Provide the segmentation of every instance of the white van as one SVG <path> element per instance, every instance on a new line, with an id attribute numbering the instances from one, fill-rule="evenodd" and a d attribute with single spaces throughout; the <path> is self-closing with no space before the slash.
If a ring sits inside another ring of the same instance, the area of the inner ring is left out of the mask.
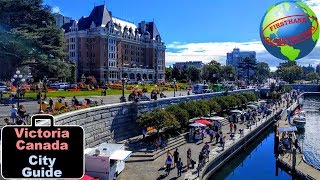
<path id="1" fill-rule="evenodd" d="M 126 160 L 131 156 L 132 152 L 133 151 L 126 151 L 125 148 L 124 144 L 119 144 L 103 143 L 94 148 L 89 148 L 85 149 L 85 174 L 86 174 L 92 177 L 97 177 L 101 180 L 112 180 L 118 176 L 123 170 L 125 166 L 125 160 Z M 97 154 L 95 153 L 97 149 L 101 153 Z"/>

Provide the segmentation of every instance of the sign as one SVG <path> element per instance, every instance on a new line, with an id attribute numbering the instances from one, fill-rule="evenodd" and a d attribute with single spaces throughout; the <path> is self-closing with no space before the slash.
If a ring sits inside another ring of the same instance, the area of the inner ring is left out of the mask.
<path id="1" fill-rule="evenodd" d="M 28 126 L 24 125 L 8 125 L 2 128 L 1 173 L 4 178 L 55 178 L 81 178 L 84 173 L 84 131 L 82 127 L 78 126 L 55 126 L 53 116 L 49 115 L 34 115 L 31 119 L 31 125 Z M 43 125 L 45 121 L 49 121 L 48 125 Z M 43 123 L 41 126 L 39 122 Z"/>

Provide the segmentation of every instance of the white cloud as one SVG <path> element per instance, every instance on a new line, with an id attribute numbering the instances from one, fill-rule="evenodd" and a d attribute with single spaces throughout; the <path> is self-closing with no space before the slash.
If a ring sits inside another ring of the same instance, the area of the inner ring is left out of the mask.
<path id="1" fill-rule="evenodd" d="M 176 62 L 180 62 L 200 60 L 206 63 L 213 59 L 218 60 L 221 64 L 225 64 L 226 60 L 226 53 L 232 51 L 234 47 L 240 48 L 241 51 L 256 51 L 257 55 L 257 59 L 260 61 L 267 62 L 271 68 L 271 69 L 275 69 L 278 64 L 283 61 L 276 58 L 271 55 L 265 49 L 260 40 L 255 40 L 248 42 L 214 42 L 194 43 L 174 42 L 167 45 L 166 60 L 166 64 L 170 65 Z M 320 41 L 318 41 L 316 47 L 309 55 L 304 58 L 296 61 L 303 66 L 310 64 L 314 66 L 320 62 Z M 320 20 L 320 0 L 301 0 L 305 3 L 314 11 Z"/>
<path id="2" fill-rule="evenodd" d="M 60 13 L 60 8 L 58 6 L 54 6 L 53 8 L 52 6 L 52 12 L 55 13 Z"/>
<path id="3" fill-rule="evenodd" d="M 320 15 L 320 1 L 318 0 L 303 0 L 303 2 L 309 6 L 311 8 L 318 18 L 319 21 Z"/>
<path id="4" fill-rule="evenodd" d="M 226 53 L 231 52 L 236 47 L 240 49 L 240 51 L 256 51 L 257 55 L 257 60 L 263 62 L 267 62 L 273 70 L 279 63 L 283 61 L 274 57 L 266 51 L 264 47 L 260 41 L 253 41 L 251 42 L 219 42 L 197 43 L 182 43 L 176 42 L 167 45 L 166 60 L 167 65 L 170 65 L 176 62 L 194 61 L 198 60 L 202 61 L 206 64 L 212 60 L 217 60 L 222 64 L 226 64 Z M 309 55 L 304 58 L 296 61 L 302 65 L 306 65 L 311 64 L 315 66 L 316 64 L 320 63 L 320 43 L 318 42 L 316 47 Z"/>

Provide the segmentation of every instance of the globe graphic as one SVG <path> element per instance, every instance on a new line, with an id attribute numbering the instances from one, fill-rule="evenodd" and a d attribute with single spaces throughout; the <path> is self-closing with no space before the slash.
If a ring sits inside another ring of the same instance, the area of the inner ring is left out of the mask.
<path id="1" fill-rule="evenodd" d="M 284 60 L 289 60 L 293 61 L 304 57 L 310 53 L 316 45 L 319 38 L 319 24 L 316 16 L 314 12 L 305 4 L 301 2 L 297 1 L 288 1 L 284 2 L 281 2 L 270 7 L 264 16 L 261 23 L 260 28 L 260 37 L 263 44 L 267 51 L 271 54 L 277 58 Z"/>

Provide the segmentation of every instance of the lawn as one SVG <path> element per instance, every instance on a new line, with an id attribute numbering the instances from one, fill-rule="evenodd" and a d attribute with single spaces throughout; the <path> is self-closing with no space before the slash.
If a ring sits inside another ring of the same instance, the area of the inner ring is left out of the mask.
<path id="1" fill-rule="evenodd" d="M 47 97 L 51 97 L 53 98 L 61 96 L 65 97 L 69 97 L 78 96 L 76 97 L 85 96 L 100 96 L 101 94 L 101 90 L 99 90 L 93 91 L 95 90 L 87 91 L 73 91 L 75 92 L 60 90 L 62 91 L 48 92 L 47 93 Z M 122 94 L 122 90 L 110 89 L 107 90 L 107 95 L 120 95 Z M 161 86 L 157 86 L 145 85 L 145 88 L 147 88 L 149 93 L 154 89 L 161 89 L 165 87 Z M 35 99 L 37 95 L 37 92 L 28 92 L 25 94 L 25 98 L 28 98 Z M 185 88 L 186 87 L 189 85 L 185 84 L 179 83 L 180 86 Z M 129 94 L 133 91 L 129 90 L 125 90 L 125 94 Z M 137 85 L 136 87 L 140 89 L 144 88 L 143 87 L 142 85 Z M 167 87 L 169 89 L 165 91 L 173 91 L 173 88 Z M 8 94 L 4 94 L 3 98 L 4 97 L 8 97 Z"/>

